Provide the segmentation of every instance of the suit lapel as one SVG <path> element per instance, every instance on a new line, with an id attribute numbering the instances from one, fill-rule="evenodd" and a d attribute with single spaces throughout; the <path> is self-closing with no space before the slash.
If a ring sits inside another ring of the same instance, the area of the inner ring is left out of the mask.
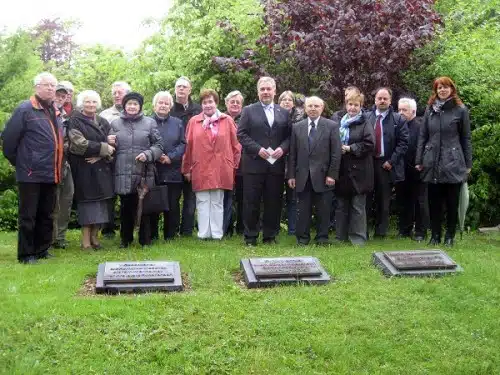
<path id="1" fill-rule="evenodd" d="M 261 102 L 258 102 L 256 103 L 257 107 L 257 111 L 262 119 L 262 121 L 270 127 L 270 125 L 267 119 L 267 117 Z"/>
<path id="2" fill-rule="evenodd" d="M 324 126 L 322 126 L 321 116 L 318 120 L 316 127 L 316 132 L 312 139 L 312 143 L 310 148 L 310 152 L 311 154 L 314 149 L 319 140 L 322 136 L 322 132 L 324 131 Z M 309 118 L 307 121 L 309 122 Z"/>

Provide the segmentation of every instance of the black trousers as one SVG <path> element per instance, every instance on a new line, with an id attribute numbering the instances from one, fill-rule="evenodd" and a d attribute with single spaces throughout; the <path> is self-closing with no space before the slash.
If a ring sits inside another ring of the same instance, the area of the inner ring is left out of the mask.
<path id="1" fill-rule="evenodd" d="M 313 206 L 315 208 L 316 228 L 316 234 L 315 241 L 319 243 L 328 241 L 328 235 L 330 223 L 331 206 L 332 198 L 332 191 L 320 192 L 318 193 L 313 190 L 310 178 L 309 177 L 302 192 L 297 192 L 297 213 L 296 234 L 297 242 L 305 244 L 308 244 L 310 240 L 310 230 L 312 219 Z"/>
<path id="2" fill-rule="evenodd" d="M 429 227 L 429 217 L 427 184 L 418 180 L 408 179 L 402 182 L 401 182 L 396 185 L 396 195 L 399 207 L 399 235 L 410 236 L 414 227 L 414 232 L 416 236 L 426 236 L 428 225 Z"/>
<path id="3" fill-rule="evenodd" d="M 134 193 L 135 194 L 120 195 L 120 234 L 122 243 L 127 245 L 133 242 L 133 238 L 135 221 L 137 216 L 138 194 Z M 142 245 L 147 245 L 151 244 L 151 225 L 150 221 L 151 215 L 142 215 L 139 231 L 139 243 Z"/>
<path id="4" fill-rule="evenodd" d="M 182 183 L 167 183 L 168 189 L 168 195 L 169 211 L 162 212 L 164 216 L 163 235 L 164 239 L 167 240 L 174 238 L 179 231 L 180 217 L 180 199 L 182 191 Z M 158 230 L 159 214 L 150 214 L 151 236 L 152 239 L 158 239 Z"/>
<path id="5" fill-rule="evenodd" d="M 441 239 L 442 227 L 442 223 L 444 214 L 443 203 L 446 210 L 446 231 L 445 238 L 454 238 L 456 231 L 458 219 L 458 207 L 461 184 L 428 184 L 429 206 L 432 235 L 433 238 Z"/>
<path id="6" fill-rule="evenodd" d="M 244 229 L 243 218 L 243 175 L 236 175 L 235 182 L 234 196 L 234 200 L 236 215 L 236 234 L 243 234 Z"/>
<path id="7" fill-rule="evenodd" d="M 262 200 L 263 202 L 263 218 L 262 222 L 263 240 L 272 240 L 279 234 L 283 191 L 283 175 L 263 174 L 245 174 L 243 177 L 243 196 L 244 202 L 243 207 L 244 235 L 246 243 L 254 243 L 257 239 L 259 234 L 260 208 Z"/>
<path id="8" fill-rule="evenodd" d="M 180 227 L 180 234 L 184 236 L 191 236 L 194 228 L 195 221 L 196 199 L 195 194 L 192 189 L 192 184 L 184 179 L 182 186 L 183 203 L 182 210 L 182 219 Z"/>
<path id="9" fill-rule="evenodd" d="M 367 196 L 366 208 L 367 214 L 367 221 L 370 222 L 370 218 L 374 219 L 375 232 L 373 233 L 377 236 L 386 236 L 389 228 L 390 209 L 390 205 L 392 190 L 391 172 L 382 168 L 384 161 L 381 159 L 374 159 L 374 191 Z"/>
<path id="10" fill-rule="evenodd" d="M 18 233 L 18 259 L 20 261 L 32 256 L 38 258 L 45 256 L 52 242 L 53 224 L 53 214 L 55 207 L 57 195 L 57 185 L 45 183 L 18 183 L 19 197 L 19 209 L 18 220 L 19 224 Z"/>

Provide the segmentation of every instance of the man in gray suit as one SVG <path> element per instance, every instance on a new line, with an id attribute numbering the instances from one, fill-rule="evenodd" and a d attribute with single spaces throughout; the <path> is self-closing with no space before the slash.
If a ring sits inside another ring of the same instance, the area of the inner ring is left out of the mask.
<path id="1" fill-rule="evenodd" d="M 298 217 L 296 229 L 297 245 L 307 245 L 310 240 L 310 230 L 313 206 L 316 210 L 316 224 L 317 230 L 315 241 L 318 245 L 325 245 L 329 244 L 328 236 L 332 195 L 332 191 L 339 173 L 341 157 L 341 145 L 338 124 L 321 116 L 324 108 L 324 101 L 318 97 L 313 96 L 306 99 L 305 108 L 307 118 L 293 125 L 291 138 L 288 171 L 289 185 L 292 189 L 296 189 L 298 204 Z"/>

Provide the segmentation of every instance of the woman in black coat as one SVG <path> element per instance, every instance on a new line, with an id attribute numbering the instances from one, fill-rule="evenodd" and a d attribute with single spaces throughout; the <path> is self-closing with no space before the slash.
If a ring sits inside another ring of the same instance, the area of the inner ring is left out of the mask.
<path id="1" fill-rule="evenodd" d="M 109 201 L 113 196 L 113 179 L 111 159 L 115 149 L 107 143 L 107 137 L 110 130 L 110 124 L 104 119 L 95 114 L 101 104 L 100 97 L 95 91 L 87 90 L 79 94 L 77 101 L 77 110 L 73 111 L 69 121 L 68 130 L 68 136 L 70 141 L 69 156 L 75 189 L 75 199 L 77 203 L 78 219 L 79 223 L 82 227 L 82 249 L 92 248 L 97 249 L 101 247 L 97 237 L 100 225 L 109 222 Z"/>
<path id="2" fill-rule="evenodd" d="M 186 145 L 184 127 L 182 121 L 178 118 L 170 116 L 170 110 L 173 105 L 173 99 L 171 95 L 167 90 L 156 94 L 153 100 L 154 115 L 152 117 L 156 122 L 159 133 L 161 137 L 161 142 L 163 153 L 160 158 L 156 163 L 157 177 L 159 184 L 164 184 L 168 186 L 168 191 L 169 211 L 164 212 L 164 218 L 163 235 L 165 240 L 169 240 L 174 238 L 179 229 L 180 219 L 180 197 L 182 192 L 183 178 L 181 171 L 182 158 L 184 154 Z M 158 239 L 158 223 L 159 215 L 151 215 L 152 239 Z"/>
<path id="3" fill-rule="evenodd" d="M 457 94 L 457 90 L 453 81 L 447 77 L 440 77 L 435 80 L 433 86 L 433 92 L 429 100 L 420 132 L 415 163 L 417 170 L 422 172 L 422 181 L 428 184 L 429 207 L 432 235 L 429 245 L 438 245 L 441 241 L 443 211 L 443 202 L 445 203 L 447 214 L 445 245 L 452 247 L 458 219 L 458 207 L 461 184 L 466 181 L 472 167 L 472 156 L 471 133 L 468 109 L 464 106 Z"/>
<path id="4" fill-rule="evenodd" d="M 373 127 L 367 122 L 361 108 L 364 103 L 364 96 L 358 92 L 350 92 L 345 99 L 347 113 L 341 118 L 337 118 L 342 145 L 342 154 L 339 178 L 336 183 L 335 191 L 337 200 L 336 217 L 336 238 L 341 241 L 349 240 L 356 245 L 363 245 L 367 240 L 366 195 L 373 190 L 374 179 L 373 170 L 373 153 L 375 140 Z"/>

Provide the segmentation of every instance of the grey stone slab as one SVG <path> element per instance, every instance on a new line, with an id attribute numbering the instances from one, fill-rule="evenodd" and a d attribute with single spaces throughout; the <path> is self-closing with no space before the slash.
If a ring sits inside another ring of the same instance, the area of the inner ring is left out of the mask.
<path id="1" fill-rule="evenodd" d="M 454 262 L 445 252 L 438 250 L 420 250 L 415 251 L 407 251 L 379 252 L 373 253 L 373 263 L 387 276 L 411 276 L 415 277 L 440 276 L 462 272 L 464 269 Z"/>
<path id="2" fill-rule="evenodd" d="M 174 281 L 174 265 L 170 262 L 157 261 L 153 262 L 149 261 L 144 261 L 142 262 L 109 262 L 105 263 L 104 277 L 104 281 L 117 283 L 121 282 L 125 283 L 144 280 L 142 281 L 152 283 L 155 282 L 159 282 Z"/>
<path id="3" fill-rule="evenodd" d="M 126 261 L 124 262 L 108 262 L 99 265 L 98 270 L 96 284 L 96 293 L 125 293 L 132 292 L 137 293 L 155 291 L 182 291 L 183 287 L 180 267 L 179 262 L 155 261 L 133 262 Z"/>
<path id="4" fill-rule="evenodd" d="M 250 263 L 256 276 L 261 277 L 310 276 L 318 276 L 322 274 L 322 270 L 316 258 L 310 257 L 281 257 L 279 258 L 250 258 Z"/>
<path id="5" fill-rule="evenodd" d="M 248 288 L 256 288 L 280 285 L 305 283 L 306 284 L 325 284 L 331 281 L 330 275 L 324 270 L 317 258 L 311 257 L 284 257 L 282 258 L 261 258 L 241 259 L 240 264 L 244 277 L 245 283 Z"/>
<path id="6" fill-rule="evenodd" d="M 439 250 L 423 250 L 421 251 L 398 251 L 384 252 L 384 256 L 390 261 L 393 266 L 400 270 L 423 269 L 452 269 L 456 268 L 456 263 L 443 252 Z"/>

